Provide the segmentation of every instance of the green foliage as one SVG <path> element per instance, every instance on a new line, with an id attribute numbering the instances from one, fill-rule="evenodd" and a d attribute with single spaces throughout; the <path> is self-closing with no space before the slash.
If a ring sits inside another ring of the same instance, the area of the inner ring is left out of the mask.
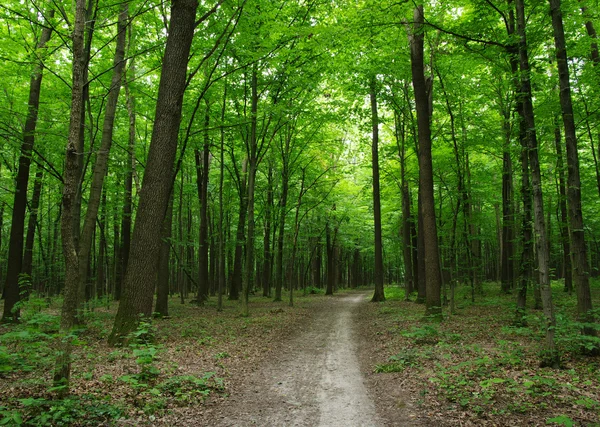
<path id="1" fill-rule="evenodd" d="M 224 388 L 222 379 L 215 377 L 215 372 L 207 372 L 202 377 L 198 377 L 190 375 L 174 376 L 157 385 L 156 389 L 164 395 L 174 398 L 178 405 L 182 406 L 204 400 L 213 392 L 222 392 Z"/>
<path id="2" fill-rule="evenodd" d="M 140 321 L 137 329 L 130 334 L 128 341 L 131 350 L 137 364 L 140 368 L 140 372 L 136 374 L 123 376 L 119 379 L 128 384 L 135 389 L 140 389 L 148 387 L 149 383 L 155 380 L 161 373 L 155 363 L 161 346 L 154 345 L 156 332 L 152 324 L 143 320 Z"/>
<path id="3" fill-rule="evenodd" d="M 100 401 L 96 398 L 88 397 L 71 397 L 57 400 L 56 399 L 30 398 L 18 399 L 19 409 L 10 409 L 0 406 L 0 425 L 22 426 L 21 425 L 46 427 L 50 425 L 55 426 L 69 426 L 75 424 L 83 426 L 95 426 L 107 423 L 120 418 L 123 412 L 119 406 L 114 405 Z"/>
<path id="4" fill-rule="evenodd" d="M 409 349 L 397 354 L 389 357 L 389 363 L 377 365 L 376 364 L 375 373 L 403 372 L 407 367 L 413 367 L 418 366 L 420 357 L 425 357 L 417 351 L 412 349 Z"/>
<path id="5" fill-rule="evenodd" d="M 435 344 L 439 341 L 440 335 L 439 330 L 435 327 L 429 324 L 425 324 L 421 326 L 413 326 L 410 331 L 405 331 L 401 332 L 401 335 L 407 338 L 411 338 L 415 344 L 420 345 L 431 344 Z"/>
<path id="6" fill-rule="evenodd" d="M 562 426 L 569 427 L 573 427 L 576 425 L 574 421 L 569 417 L 565 415 L 559 415 L 559 416 L 551 418 L 549 418 L 546 422 L 546 424 L 556 424 Z"/>

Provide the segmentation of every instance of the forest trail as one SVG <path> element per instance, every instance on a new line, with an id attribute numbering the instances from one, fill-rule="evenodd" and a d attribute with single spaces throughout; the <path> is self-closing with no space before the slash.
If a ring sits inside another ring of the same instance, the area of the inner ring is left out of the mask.
<path id="1" fill-rule="evenodd" d="M 218 426 L 306 426 L 339 427 L 364 426 L 375 427 L 384 425 L 376 413 L 374 402 L 367 392 L 357 353 L 356 330 L 356 313 L 358 304 L 367 304 L 367 294 L 362 293 L 335 297 L 319 310 L 301 332 L 287 343 L 258 369 L 249 379 L 239 393 L 233 393 L 226 403 L 218 408 L 218 413 L 211 413 L 205 425 Z"/>

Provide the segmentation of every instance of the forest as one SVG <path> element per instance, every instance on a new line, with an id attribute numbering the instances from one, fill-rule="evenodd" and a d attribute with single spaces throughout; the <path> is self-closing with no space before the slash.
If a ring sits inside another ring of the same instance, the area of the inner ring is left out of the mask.
<path id="1" fill-rule="evenodd" d="M 352 327 L 332 321 L 322 334 L 347 329 L 368 389 L 357 394 L 383 393 L 374 376 L 384 378 L 386 397 L 366 411 L 379 419 L 324 420 L 321 405 L 321 425 L 541 425 L 600 426 L 600 90 L 600 56 L 595 26 L 600 24 L 600 7 L 596 0 L 465 0 L 396 2 L 389 0 L 71 0 L 7 0 L 0 5 L 0 279 L 3 306 L 0 327 L 0 425 L 106 425 L 126 419 L 134 425 L 213 425 L 223 409 L 240 384 L 290 337 L 303 333 L 325 313 L 351 319 Z M 272 418 L 262 425 L 287 425 L 287 420 Z M 392 397 L 412 403 L 382 406 Z"/>

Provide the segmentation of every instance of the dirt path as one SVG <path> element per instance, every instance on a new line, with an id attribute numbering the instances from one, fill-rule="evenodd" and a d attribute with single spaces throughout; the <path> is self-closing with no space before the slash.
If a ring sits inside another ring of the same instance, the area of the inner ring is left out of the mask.
<path id="1" fill-rule="evenodd" d="M 354 294 L 333 298 L 320 310 L 301 332 L 287 343 L 257 370 L 244 385 L 240 393 L 233 393 L 231 397 L 205 420 L 210 426 L 316 426 L 339 427 L 362 426 L 376 427 L 384 425 L 376 413 L 375 405 L 365 386 L 357 354 L 355 315 L 358 304 L 366 303 L 367 294 Z"/>

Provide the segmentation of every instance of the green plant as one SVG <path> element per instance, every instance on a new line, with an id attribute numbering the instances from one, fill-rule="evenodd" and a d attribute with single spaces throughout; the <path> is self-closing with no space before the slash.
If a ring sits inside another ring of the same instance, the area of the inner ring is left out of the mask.
<path id="1" fill-rule="evenodd" d="M 569 417 L 565 415 L 559 415 L 559 416 L 551 418 L 549 418 L 546 422 L 546 424 L 556 424 L 567 427 L 571 427 L 575 426 L 575 422 Z"/>
<path id="2" fill-rule="evenodd" d="M 416 350 L 408 349 L 403 352 L 389 357 L 389 363 L 380 364 L 375 366 L 375 372 L 378 373 L 403 372 L 407 367 L 413 367 L 418 364 L 419 354 Z"/>
<path id="3" fill-rule="evenodd" d="M 157 389 L 162 393 L 175 399 L 181 405 L 203 400 L 209 396 L 213 392 L 223 390 L 223 379 L 214 376 L 214 372 L 207 372 L 202 377 L 198 377 L 190 375 L 176 376 L 172 377 L 157 385 Z"/>
<path id="4" fill-rule="evenodd" d="M 410 331 L 405 331 L 401 332 L 402 336 L 413 339 L 414 343 L 418 345 L 431 344 L 436 344 L 439 340 L 440 335 L 438 329 L 431 325 L 426 324 L 418 327 L 412 327 Z"/>

